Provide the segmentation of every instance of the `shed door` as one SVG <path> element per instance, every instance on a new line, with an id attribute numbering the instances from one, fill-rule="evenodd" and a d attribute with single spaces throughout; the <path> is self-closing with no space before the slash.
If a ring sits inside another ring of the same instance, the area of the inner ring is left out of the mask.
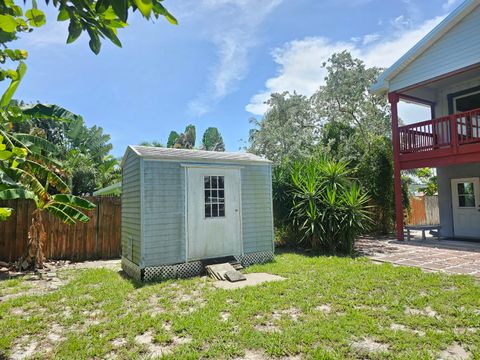
<path id="1" fill-rule="evenodd" d="M 452 179 L 452 202 L 454 226 L 454 233 L 456 237 L 480 237 L 480 183 L 479 178 L 470 178 L 466 179 Z"/>
<path id="2" fill-rule="evenodd" d="M 240 198 L 241 186 L 239 169 L 211 168 L 192 167 L 187 169 L 187 216 L 188 242 L 187 246 L 188 260 L 194 260 L 242 254 L 241 232 L 241 217 Z"/>

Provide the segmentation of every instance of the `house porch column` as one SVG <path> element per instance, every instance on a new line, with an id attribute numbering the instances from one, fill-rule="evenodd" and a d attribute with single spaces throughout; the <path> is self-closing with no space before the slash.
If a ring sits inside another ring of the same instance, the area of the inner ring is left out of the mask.
<path id="1" fill-rule="evenodd" d="M 393 154 L 394 176 L 395 209 L 396 227 L 396 236 L 398 240 L 404 240 L 403 225 L 404 227 L 403 220 L 402 193 L 402 186 L 400 166 L 400 160 L 399 156 L 400 152 L 400 146 L 398 126 L 398 108 L 399 96 L 395 93 L 388 93 L 388 99 L 391 106 L 391 120 L 392 134 Z"/>

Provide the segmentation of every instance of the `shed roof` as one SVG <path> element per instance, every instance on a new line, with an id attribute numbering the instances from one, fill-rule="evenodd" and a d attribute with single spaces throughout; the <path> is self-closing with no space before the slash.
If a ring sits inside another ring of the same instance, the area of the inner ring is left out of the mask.
<path id="1" fill-rule="evenodd" d="M 416 44 L 397 61 L 390 67 L 382 73 L 375 84 L 371 88 L 373 92 L 382 93 L 389 91 L 389 82 L 394 78 L 421 55 L 441 38 L 470 13 L 480 4 L 480 0 L 466 0 L 444 19 L 432 30 Z"/>
<path id="2" fill-rule="evenodd" d="M 272 162 L 265 158 L 246 152 L 222 152 L 198 150 L 179 149 L 129 145 L 127 149 L 127 153 L 131 149 L 135 154 L 143 158 L 148 159 L 188 161 L 189 162 L 205 162 L 228 163 L 264 163 L 268 164 Z"/>

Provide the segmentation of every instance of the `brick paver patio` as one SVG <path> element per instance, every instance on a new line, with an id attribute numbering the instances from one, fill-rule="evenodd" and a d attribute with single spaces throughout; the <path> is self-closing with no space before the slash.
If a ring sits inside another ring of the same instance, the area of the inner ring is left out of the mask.
<path id="1" fill-rule="evenodd" d="M 480 244 L 451 241 L 432 241 L 434 240 L 402 242 L 390 239 L 377 239 L 365 238 L 358 241 L 356 245 L 357 251 L 375 261 L 383 262 L 387 262 L 399 265 L 420 267 L 427 270 L 438 271 L 457 274 L 466 274 L 475 276 L 480 278 Z"/>

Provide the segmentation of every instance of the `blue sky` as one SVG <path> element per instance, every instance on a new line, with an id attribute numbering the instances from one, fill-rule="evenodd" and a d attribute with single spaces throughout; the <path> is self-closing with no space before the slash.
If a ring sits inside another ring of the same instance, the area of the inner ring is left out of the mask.
<path id="1" fill-rule="evenodd" d="M 123 48 L 104 42 L 98 57 L 89 51 L 85 34 L 75 44 L 65 45 L 67 23 L 58 23 L 54 13 L 46 8 L 48 25 L 22 37 L 15 45 L 29 50 L 28 72 L 17 93 L 17 98 L 32 102 L 37 101 L 59 104 L 83 116 L 87 124 L 101 126 L 111 135 L 115 156 L 122 155 L 127 145 L 147 140 L 157 140 L 165 143 L 170 130 L 182 131 L 189 122 L 197 126 L 197 143 L 207 126 L 217 126 L 225 139 L 227 150 L 235 151 L 244 146 L 250 129 L 249 118 L 261 115 L 266 109 L 263 103 L 269 93 L 288 90 L 310 95 L 322 84 L 325 73 L 321 65 L 332 53 L 346 49 L 372 66 L 388 67 L 462 1 L 456 0 L 187 0 L 179 1 L 165 0 L 164 4 L 179 20 L 179 26 L 173 26 L 165 21 L 146 22 L 136 14 L 130 18 L 130 26 L 120 32 Z M 403 107 L 401 115 L 408 122 L 421 120 L 428 115 L 427 111 Z"/>

